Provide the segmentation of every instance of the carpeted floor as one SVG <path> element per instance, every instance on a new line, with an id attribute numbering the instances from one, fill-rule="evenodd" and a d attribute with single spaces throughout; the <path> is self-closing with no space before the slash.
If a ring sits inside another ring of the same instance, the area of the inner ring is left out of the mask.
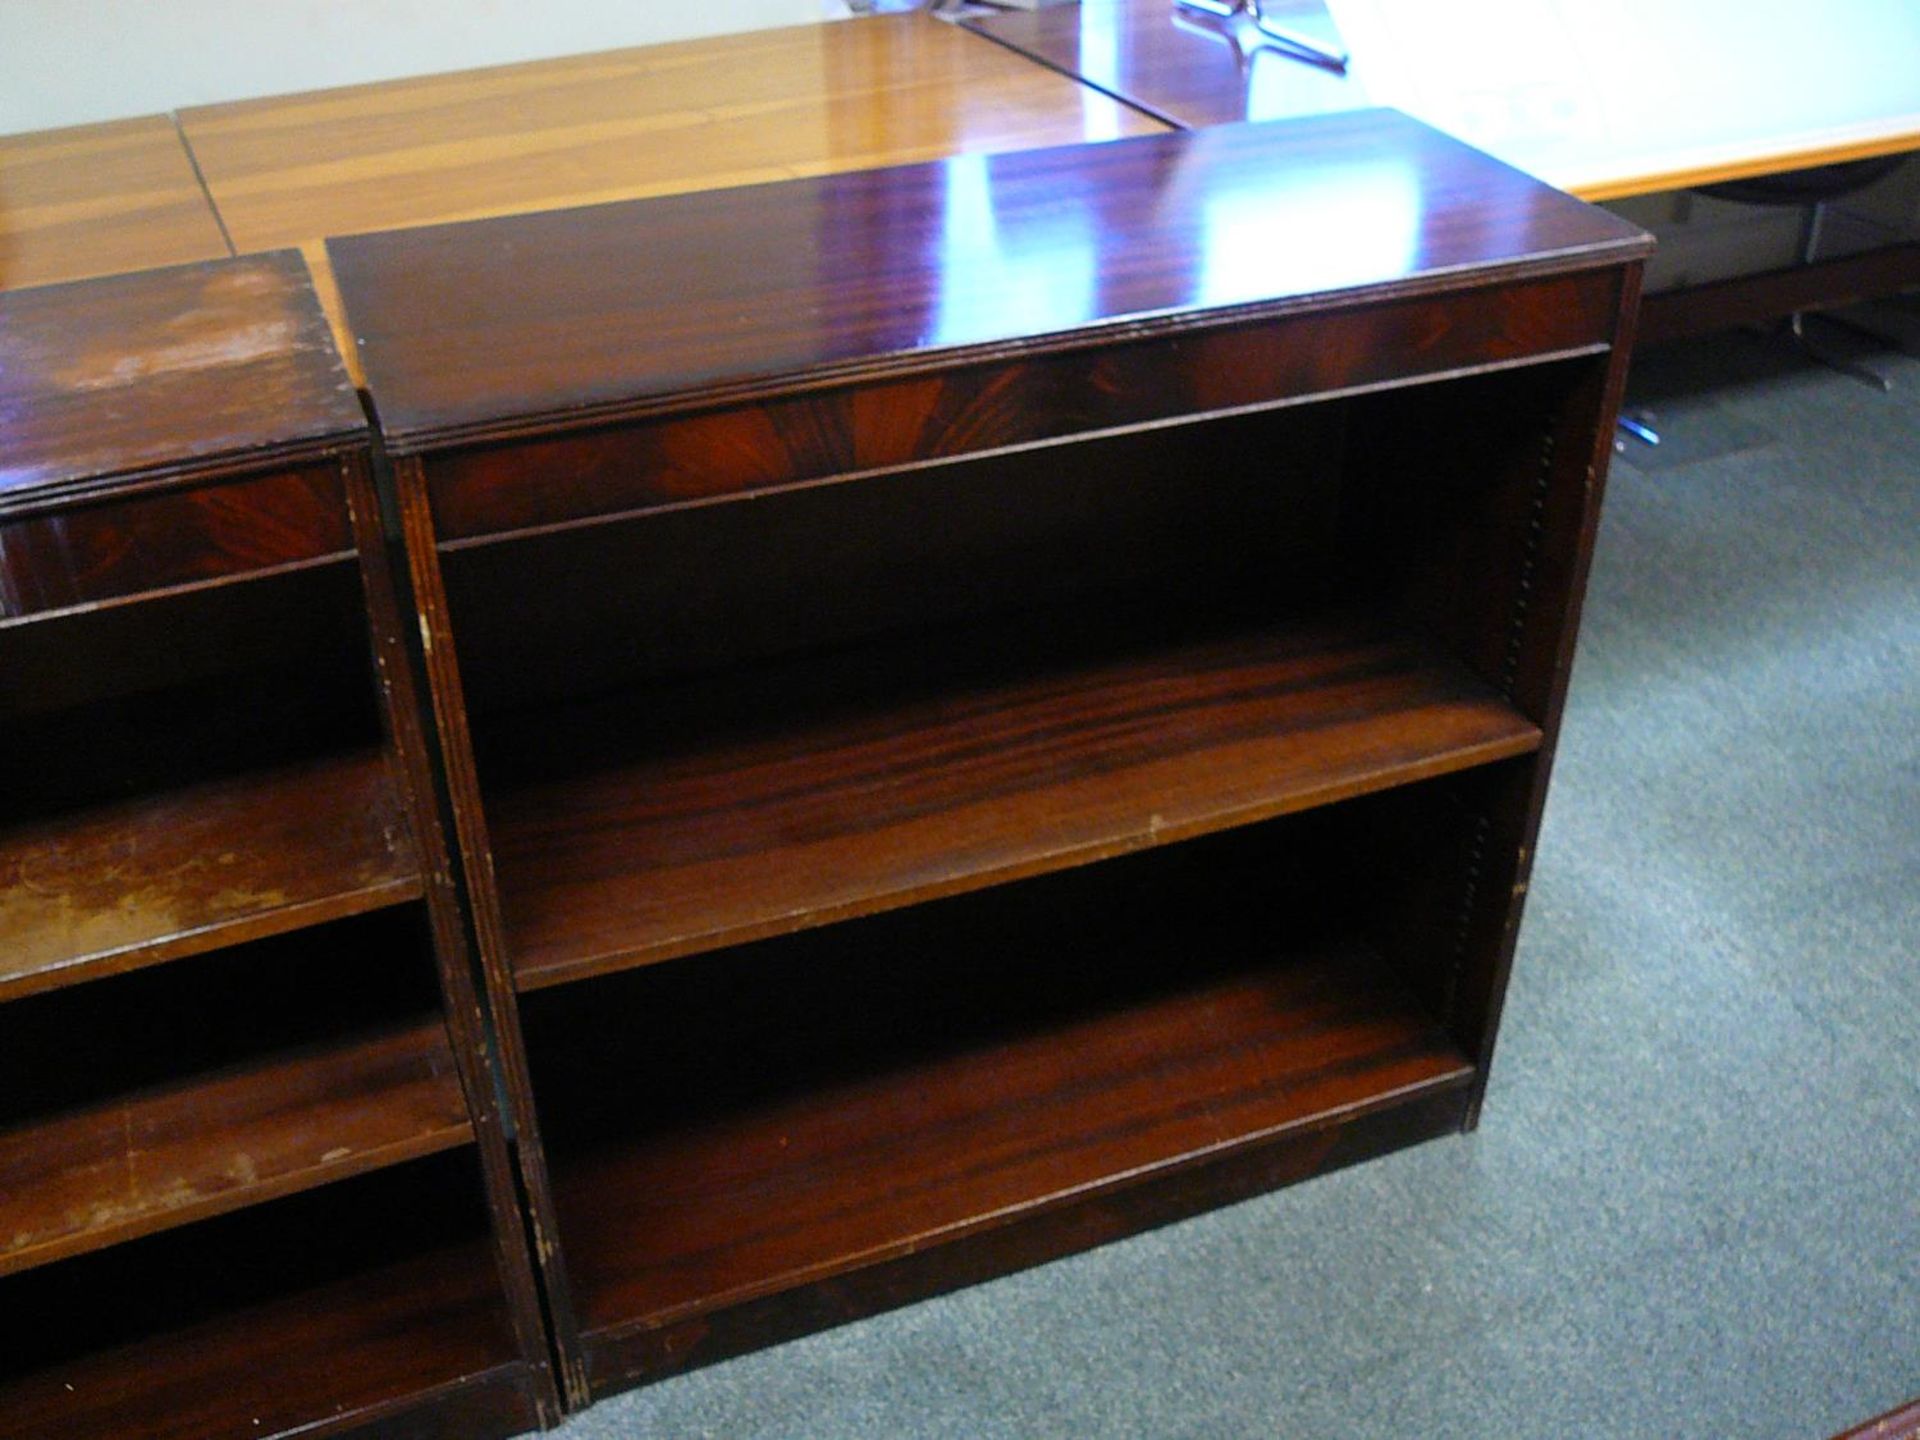
<path id="1" fill-rule="evenodd" d="M 1901 387 L 1885 397 L 1808 364 L 1759 336 L 1738 335 L 1643 358 L 1633 388 L 1669 435 L 1659 453 L 1637 448 L 1616 463 L 1572 697 L 1483 1128 L 1076 1258 L 602 1402 L 555 1433 L 564 1440 L 616 1437 L 1374 1437 L 1824 1437 L 1920 1394 L 1920 361 L 1876 356 Z"/>

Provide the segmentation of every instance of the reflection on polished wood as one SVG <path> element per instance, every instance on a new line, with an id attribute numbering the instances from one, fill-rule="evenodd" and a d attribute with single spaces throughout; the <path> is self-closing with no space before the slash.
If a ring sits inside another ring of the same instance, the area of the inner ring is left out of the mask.
<path id="1" fill-rule="evenodd" d="M 0 137 L 0 289 L 37 285 L 228 255 L 228 247 L 175 127 L 168 118 L 156 116 L 109 123 Z"/>
<path id="2" fill-rule="evenodd" d="M 1035 357 L 1060 335 L 1124 330 L 1138 338 L 1179 328 L 1185 312 L 1236 308 L 1243 316 L 1297 307 L 1324 293 L 1415 288 L 1451 271 L 1523 269 L 1535 275 L 1577 267 L 1599 250 L 1642 251 L 1638 229 L 1577 204 L 1392 111 L 1364 111 L 1287 126 L 1250 126 L 823 177 L 760 192 L 720 191 L 330 241 L 390 445 L 400 451 L 549 420 L 575 426 L 589 418 L 763 392 L 793 374 L 869 379 L 924 370 L 928 359 Z M 885 424 L 855 424 L 849 466 L 897 463 L 893 450 L 922 448 L 955 400 L 924 384 L 916 397 L 898 396 Z M 735 463 L 736 443 L 673 449 L 632 475 L 693 493 Z M 1220 366 L 1182 381 L 1182 389 L 1274 385 L 1270 368 Z M 963 433 L 985 430 L 997 404 L 1036 412 L 1038 399 L 1020 392 L 975 397 Z M 796 445 L 826 431 L 817 420 L 790 429 L 764 423 L 759 433 Z M 1348 370 L 1362 359 L 1308 350 L 1295 364 Z M 512 473 L 495 477 L 509 491 L 565 487 L 559 474 L 532 484 Z M 1539 327 L 1514 321 L 1508 343 L 1533 343 Z M 1115 372 L 1086 395 L 1124 395 Z M 1421 353 L 1448 343 L 1445 331 L 1418 339 Z"/>
<path id="3" fill-rule="evenodd" d="M 84 286 L 13 293 L 0 300 L 0 510 L 40 508 L 55 499 L 112 487 L 116 478 L 243 455 L 259 465 L 279 455 L 292 464 L 358 436 L 365 420 L 326 339 L 297 259 L 283 253 L 93 280 Z"/>
<path id="4" fill-rule="evenodd" d="M 970 28 L 1052 68 L 1082 80 L 1178 127 L 1197 128 L 1249 119 L 1271 119 L 1364 107 L 1374 102 L 1355 76 L 1297 60 L 1262 40 L 1248 18 L 1221 19 L 1175 6 L 1171 0 L 1086 0 L 1080 5 L 966 21 Z"/>
<path id="5" fill-rule="evenodd" d="M 1818 6 L 1787 0 L 1700 0 L 1658 5 L 1649 0 L 1600 5 L 1583 0 L 1328 0 L 1354 58 L 1345 82 L 1269 51 L 1238 54 L 1219 23 L 1176 13 L 1170 0 L 1088 0 L 1080 6 L 973 22 L 982 33 L 1187 127 L 1366 104 L 1397 107 L 1564 189 L 1591 199 L 1614 198 L 1905 150 L 1920 146 L 1920 9 L 1906 0 L 1834 0 Z"/>
<path id="6" fill-rule="evenodd" d="M 237 246 L 249 250 L 353 232 L 830 172 L 940 156 L 1119 137 L 1161 127 L 1113 101 L 922 15 L 903 15 L 722 37 L 185 111 L 182 124 Z"/>

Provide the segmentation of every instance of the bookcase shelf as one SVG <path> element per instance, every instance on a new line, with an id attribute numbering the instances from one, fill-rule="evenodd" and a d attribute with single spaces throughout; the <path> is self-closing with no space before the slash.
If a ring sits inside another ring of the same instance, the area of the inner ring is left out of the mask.
<path id="1" fill-rule="evenodd" d="M 420 898 L 423 886 L 390 762 L 375 748 L 213 781 L 9 829 L 0 835 L 0 1001 Z"/>
<path id="2" fill-rule="evenodd" d="M 328 245 L 376 406 L 423 632 L 421 663 L 500 1053 L 553 1333 L 570 1403 L 1050 1257 L 1476 1123 L 1561 710 L 1646 237 L 1392 112 L 1360 112 L 348 238 Z"/>
<path id="3" fill-rule="evenodd" d="M 1470 673 L 1376 622 L 1344 617 L 1256 627 L 1220 638 L 1156 643 L 1146 622 L 1093 658 L 998 635 L 927 636 L 646 691 L 642 696 L 539 715 L 536 735 L 511 727 L 490 740 L 501 756 L 544 756 L 567 773 L 501 783 L 489 807 L 505 924 L 520 987 L 533 988 L 1004 882 L 1524 753 L 1539 746 L 1539 730 Z"/>
<path id="4" fill-rule="evenodd" d="M 531 1424 L 532 1396 L 494 1270 L 478 1171 L 471 1149 L 461 1149 L 11 1277 L 11 1303 L 37 1320 L 0 1362 L 0 1432 L 42 1440 L 80 1440 L 123 1435 L 162 1440 L 291 1433 L 324 1435 L 382 1423 L 402 1434 L 437 1437 L 510 1432 Z"/>
<path id="5" fill-rule="evenodd" d="M 433 1018 L 342 1036 L 328 1044 L 304 1048 L 0 1131 L 0 1237 L 0 1276 L 472 1141 L 473 1132 L 444 1026 Z"/>
<path id="6" fill-rule="evenodd" d="M 1375 1110 L 1467 1089 L 1474 1064 L 1370 945 L 1350 910 L 1360 887 L 1327 857 L 1340 843 L 1328 824 L 1281 821 L 992 890 L 528 999 L 528 1045 L 546 1111 L 557 1208 L 588 1345 L 696 1324 L 709 1313 L 900 1257 Z"/>

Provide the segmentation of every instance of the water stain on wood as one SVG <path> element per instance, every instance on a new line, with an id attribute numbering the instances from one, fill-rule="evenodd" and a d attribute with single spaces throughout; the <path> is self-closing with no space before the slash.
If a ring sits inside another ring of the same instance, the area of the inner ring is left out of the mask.
<path id="1" fill-rule="evenodd" d="M 0 508 L 0 512 L 52 486 L 351 432 L 362 426 L 359 407 L 298 253 L 290 251 L 0 294 Z"/>

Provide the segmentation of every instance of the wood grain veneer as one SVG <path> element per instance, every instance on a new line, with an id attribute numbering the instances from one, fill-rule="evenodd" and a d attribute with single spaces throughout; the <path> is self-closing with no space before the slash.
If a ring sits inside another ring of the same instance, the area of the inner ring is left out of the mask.
<path id="1" fill-rule="evenodd" d="M 278 474 L 189 489 L 135 495 L 116 503 L 33 512 L 0 526 L 0 627 L 65 611 L 81 610 L 141 594 L 157 594 L 343 560 L 352 555 L 353 539 L 338 463 L 322 462 Z"/>
<path id="2" fill-rule="evenodd" d="M 369 1032 L 355 1032 L 324 1046 L 265 1059 L 234 1071 L 177 1082 L 121 1100 L 0 1132 L 0 1276 L 471 1141 L 473 1132 L 444 1026 L 436 1018 Z"/>
<path id="3" fill-rule="evenodd" d="M 1419 299 L 1386 300 L 1353 314 L 1307 313 L 1219 329 L 956 367 L 945 372 L 744 403 L 505 445 L 482 445 L 435 454 L 424 468 L 442 544 L 450 550 L 520 532 L 557 528 L 806 485 L 880 476 L 935 461 L 1001 453 L 1181 419 L 1271 408 L 1317 394 L 1384 385 L 1550 355 L 1597 354 L 1618 302 L 1613 284 L 1590 277 L 1549 276 L 1494 294 L 1474 310 L 1439 325 Z"/>
<path id="4" fill-rule="evenodd" d="M 1340 294 L 1343 308 L 1434 289 L 1466 270 L 1487 281 L 1589 269 L 1607 252 L 1641 254 L 1640 233 L 1391 112 L 1370 111 L 1275 126 L 1239 126 L 1083 148 L 1062 148 L 571 211 L 328 242 L 387 438 L 396 453 L 735 399 L 839 380 L 867 380 L 1189 329 L 1326 306 L 1317 297 Z M 1332 350 L 1327 386 L 1372 351 Z"/>
<path id="5" fill-rule="evenodd" d="M 1349 909 L 1364 886 L 1329 860 L 1343 848 L 1322 814 L 1304 829 L 1291 820 L 793 937 L 528 997 L 529 1045 L 546 1098 L 559 1218 L 591 1351 L 611 1367 L 645 1354 L 656 1371 L 723 1354 L 733 1315 L 811 1307 L 872 1308 L 859 1274 L 994 1232 L 1037 1228 L 1080 1207 L 1126 1213 L 1125 1195 L 1182 1173 L 1210 1186 L 1250 1151 L 1310 1139 L 1291 1165 L 1332 1160 L 1328 1133 L 1367 1114 L 1453 1096 L 1456 1122 L 1472 1066 L 1399 978 L 1355 941 Z"/>
<path id="6" fill-rule="evenodd" d="M 1107 1187 L 1130 1184 L 1380 1105 L 1466 1085 L 1472 1066 L 1364 957 L 1331 953 L 1269 975 L 1218 981 L 1179 995 L 1065 1022 L 1043 1034 L 909 1064 L 872 1079 L 853 1078 L 683 1125 L 563 1167 L 556 1196 L 565 1237 L 577 1256 L 576 1289 L 586 1329 L 652 1329 L 1028 1216 Z"/>
<path id="7" fill-rule="evenodd" d="M 0 137 L 0 290 L 34 286 L 226 256 L 231 252 L 181 138 L 170 116 L 147 117 Z"/>
<path id="8" fill-rule="evenodd" d="M 321 236 L 547 208 L 945 156 L 1145 133 L 1160 126 L 1119 104 L 921 14 L 719 37 L 182 111 L 181 123 L 235 241 L 244 250 L 299 243 Z"/>
<path id="9" fill-rule="evenodd" d="M 1146 620 L 1117 654 L 1073 658 L 993 637 L 922 637 L 682 688 L 650 687 L 630 702 L 541 715 L 535 725 L 497 728 L 489 741 L 510 774 L 489 787 L 495 862 L 517 983 L 532 988 L 873 912 L 1209 832 L 1531 751 L 1540 732 L 1474 678 L 1366 619 L 1255 628 L 1226 638 L 1170 643 Z M 520 784 L 510 778 L 512 755 L 550 753 L 560 761 Z"/>
<path id="10" fill-rule="evenodd" d="M 383 756 L 373 751 L 318 760 L 266 773 L 253 773 L 17 828 L 0 828 L 0 1001 L 420 897 L 423 885 L 393 776 Z"/>
<path id="11" fill-rule="evenodd" d="M 0 1043 L 9 1077 L 0 1090 L 0 1312 L 36 1315 L 41 1327 L 0 1358 L 0 1434 L 93 1436 L 318 1433 L 365 1425 L 404 1435 L 511 1433 L 554 1416 L 547 1349 L 415 698 L 365 419 L 298 256 L 278 253 L 0 293 L 0 662 L 17 685 L 0 693 L 8 806 L 0 822 Z M 411 1176 L 457 1149 L 467 1170 L 405 1218 L 381 1210 L 384 1177 Z M 416 989 L 397 1009 L 383 992 L 408 975 Z M 467 1230 L 451 1247 L 434 1226 Z"/>
<path id="12" fill-rule="evenodd" d="M 331 451 L 362 439 L 365 423 L 297 254 L 280 252 L 213 264 L 185 266 L 0 295 L 0 518 L 107 493 L 137 491 L 201 468 L 216 476 L 239 460 L 252 467 Z"/>

